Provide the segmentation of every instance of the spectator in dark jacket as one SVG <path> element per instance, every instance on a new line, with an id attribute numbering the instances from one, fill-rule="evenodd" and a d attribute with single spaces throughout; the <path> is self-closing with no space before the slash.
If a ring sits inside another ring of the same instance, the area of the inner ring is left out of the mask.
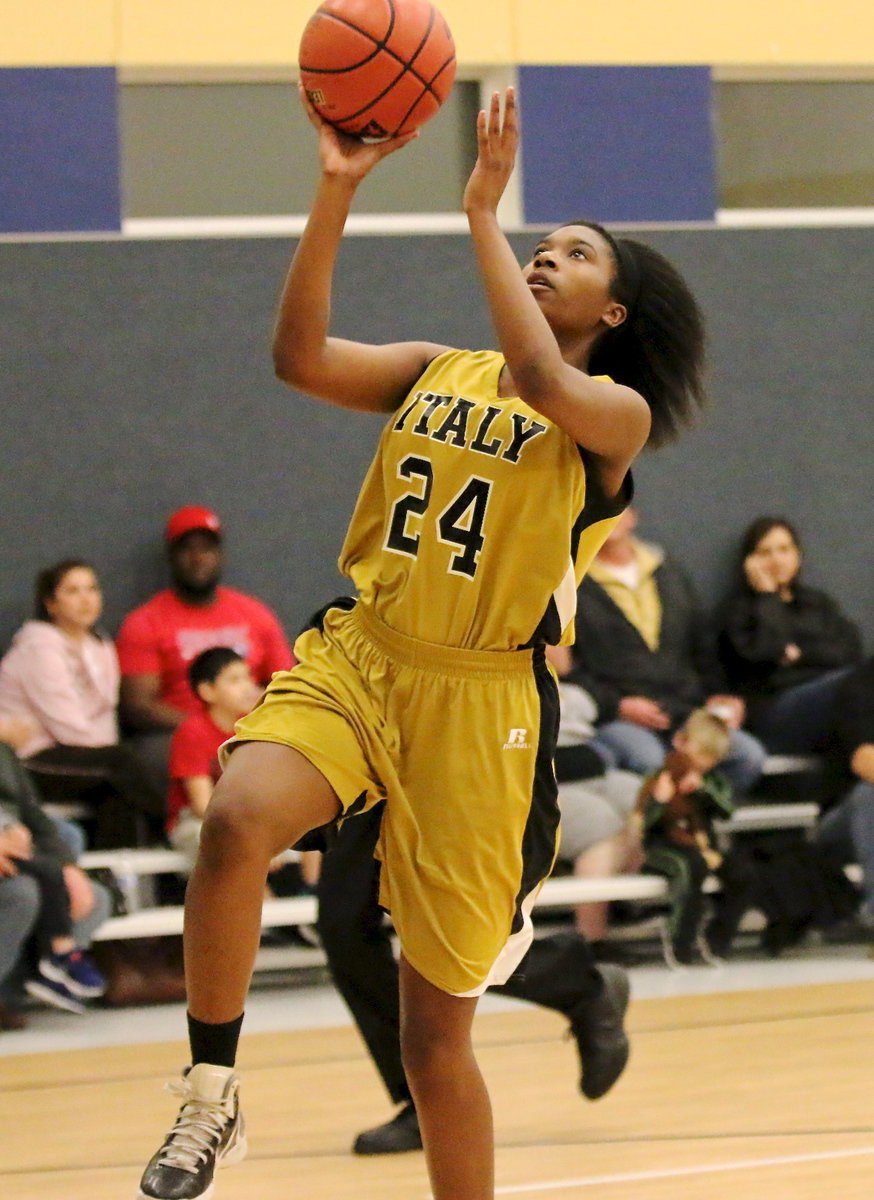
<path id="1" fill-rule="evenodd" d="M 864 897 L 858 923 L 874 935 L 874 658 L 870 658 L 850 671 L 837 689 L 833 724 L 827 748 L 837 802 L 824 814 L 817 835 L 817 842 L 838 865 L 856 861 L 862 868 Z"/>
<path id="2" fill-rule="evenodd" d="M 19 829 L 30 844 L 34 858 L 53 866 L 61 874 L 67 893 L 73 940 L 79 948 L 87 945 L 91 935 L 109 914 L 111 904 L 107 891 L 92 880 L 76 865 L 68 843 L 56 824 L 42 809 L 32 782 L 10 745 L 0 739 L 0 815 L 7 835 Z M 6 860 L 0 873 L 0 1028 L 18 1028 L 23 1022 L 18 1010 L 21 998 L 21 988 L 29 971 L 23 955 L 28 941 L 37 931 L 43 905 L 40 881 L 24 870 L 9 869 L 7 849 L 0 857 Z M 54 993 L 49 1002 L 57 1006 L 80 1011 L 71 995 L 66 1003 L 59 1003 L 58 995 L 68 987 L 43 989 L 40 998 L 47 999 L 47 991 Z M 6 736 L 5 726 L 0 725 L 0 737 Z"/>
<path id="3" fill-rule="evenodd" d="M 741 545 L 742 576 L 724 611 L 721 640 L 723 661 L 732 684 L 747 702 L 751 729 L 776 753 L 801 754 L 825 749 L 837 688 L 849 667 L 861 660 L 861 640 L 857 629 L 828 594 L 799 582 L 802 554 L 797 532 L 787 520 L 761 516 L 745 532 Z"/>
<path id="4" fill-rule="evenodd" d="M 766 752 L 760 743 L 741 728 L 746 712 L 741 698 L 729 694 L 717 655 L 715 634 L 685 573 L 661 549 L 635 538 L 636 511 L 628 508 L 603 546 L 580 587 L 572 670 L 567 679 L 588 691 L 597 703 L 600 721 L 595 745 L 617 766 L 647 776 L 661 768 L 672 736 L 693 709 L 705 705 L 722 717 L 731 730 L 729 754 L 720 767 L 736 792 L 746 793 L 758 782 Z"/>

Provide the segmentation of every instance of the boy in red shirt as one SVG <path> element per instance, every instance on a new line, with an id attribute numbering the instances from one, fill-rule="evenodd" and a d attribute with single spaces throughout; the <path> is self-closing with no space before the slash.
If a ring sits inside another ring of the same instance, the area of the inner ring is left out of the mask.
<path id="1" fill-rule="evenodd" d="M 172 846 L 187 857 L 192 868 L 197 855 L 202 819 L 221 770 L 218 758 L 219 747 L 232 735 L 236 721 L 250 710 L 260 695 L 246 660 L 232 648 L 220 646 L 204 650 L 192 660 L 188 670 L 188 680 L 201 705 L 201 711 L 186 718 L 175 730 L 170 745 L 167 834 Z"/>

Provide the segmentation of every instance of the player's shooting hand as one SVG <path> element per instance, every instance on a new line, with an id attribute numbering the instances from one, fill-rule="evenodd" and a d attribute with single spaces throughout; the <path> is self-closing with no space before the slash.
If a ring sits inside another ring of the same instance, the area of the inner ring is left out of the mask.
<path id="1" fill-rule="evenodd" d="M 477 134 L 478 156 L 464 193 L 463 208 L 469 213 L 476 208 L 494 212 L 505 190 L 514 168 L 519 139 L 517 110 L 514 89 L 510 86 L 505 92 L 502 116 L 500 93 L 493 93 L 489 110 L 479 112 L 477 120 Z"/>
<path id="2" fill-rule="evenodd" d="M 406 145 L 418 136 L 418 131 L 377 142 L 366 142 L 342 133 L 322 118 L 310 102 L 303 85 L 299 83 L 298 88 L 300 99 L 309 119 L 319 136 L 319 153 L 323 174 L 336 178 L 341 178 L 355 184 L 361 181 L 379 161 Z"/>

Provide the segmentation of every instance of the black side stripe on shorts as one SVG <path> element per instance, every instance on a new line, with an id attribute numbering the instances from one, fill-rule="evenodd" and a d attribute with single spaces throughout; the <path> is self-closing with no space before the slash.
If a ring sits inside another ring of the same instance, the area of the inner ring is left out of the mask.
<path id="1" fill-rule="evenodd" d="M 513 933 L 519 932 L 523 926 L 522 902 L 549 873 L 554 859 L 559 817 L 556 780 L 553 762 L 559 722 L 559 699 L 558 688 L 546 662 L 544 646 L 534 648 L 533 667 L 540 703 L 540 728 L 531 802 L 522 841 L 522 876 L 520 888 L 516 898 L 516 909 L 511 929 Z"/>

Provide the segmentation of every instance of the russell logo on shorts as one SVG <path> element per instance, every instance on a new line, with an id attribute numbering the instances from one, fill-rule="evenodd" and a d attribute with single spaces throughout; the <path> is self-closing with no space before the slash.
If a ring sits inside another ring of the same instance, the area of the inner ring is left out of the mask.
<path id="1" fill-rule="evenodd" d="M 528 730 L 523 728 L 515 728 L 510 730 L 507 740 L 503 746 L 504 750 L 516 749 L 521 750 L 531 749 L 531 746 L 527 739 L 528 735 Z"/>

